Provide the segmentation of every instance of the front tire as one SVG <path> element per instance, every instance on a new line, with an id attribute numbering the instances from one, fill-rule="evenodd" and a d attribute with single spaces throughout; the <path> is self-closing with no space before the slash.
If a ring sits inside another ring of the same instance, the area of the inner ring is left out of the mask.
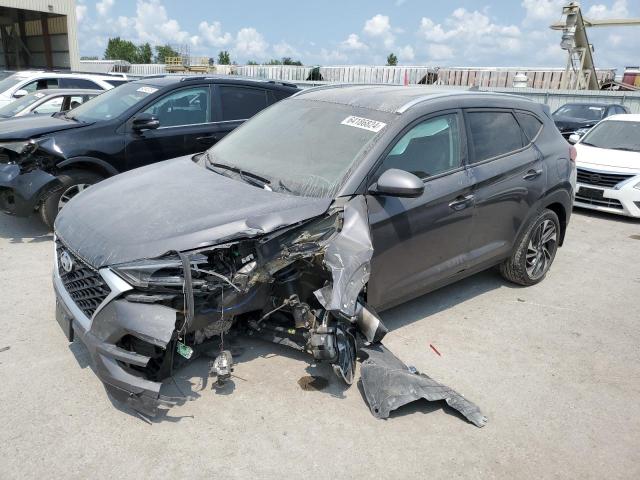
<path id="1" fill-rule="evenodd" d="M 521 237 L 512 255 L 500 265 L 500 272 L 504 278 L 519 285 L 528 286 L 536 284 L 544 279 L 556 255 L 560 233 L 560 227 L 559 220 L 555 212 L 545 208 L 537 217 Z"/>
<path id="2" fill-rule="evenodd" d="M 69 200 L 82 191 L 92 185 L 104 179 L 100 174 L 82 170 L 69 170 L 63 172 L 56 177 L 63 183 L 54 190 L 47 193 L 43 199 L 40 208 L 40 216 L 43 222 L 52 230 L 56 218 L 59 212 Z"/>

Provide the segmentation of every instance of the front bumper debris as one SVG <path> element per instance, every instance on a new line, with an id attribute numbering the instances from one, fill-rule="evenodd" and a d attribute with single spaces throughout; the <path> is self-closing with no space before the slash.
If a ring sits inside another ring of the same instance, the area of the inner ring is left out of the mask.
<path id="1" fill-rule="evenodd" d="M 359 353 L 367 357 L 363 362 L 361 368 L 361 381 L 365 396 L 373 415 L 377 418 L 388 418 L 391 411 L 421 398 L 431 401 L 445 400 L 449 406 L 459 411 L 465 418 L 478 427 L 482 427 L 487 423 L 487 419 L 477 406 L 450 388 L 432 379 L 426 375 L 411 369 L 396 357 L 382 343 L 361 348 Z"/>
<path id="2" fill-rule="evenodd" d="M 27 216 L 31 214 L 37 206 L 43 192 L 48 189 L 53 188 L 61 182 L 54 176 L 41 170 L 33 170 L 29 172 L 21 173 L 19 165 L 15 164 L 0 164 L 0 210 L 11 215 L 23 216 Z"/>

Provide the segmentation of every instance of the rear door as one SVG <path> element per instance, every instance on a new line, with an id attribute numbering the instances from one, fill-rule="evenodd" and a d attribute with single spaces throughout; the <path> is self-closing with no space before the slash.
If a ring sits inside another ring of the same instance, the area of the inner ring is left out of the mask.
<path id="1" fill-rule="evenodd" d="M 421 294 L 465 268 L 469 237 L 471 232 L 473 211 L 472 182 L 464 165 L 466 153 L 464 136 L 464 125 L 461 112 L 453 110 L 425 117 L 410 125 L 390 148 L 372 179 L 376 180 L 386 169 L 395 168 L 411 172 L 424 179 L 425 191 L 419 198 L 403 198 L 373 195 L 367 195 L 369 219 L 374 249 L 368 292 L 368 302 L 375 307 L 384 307 Z"/>
<path id="2" fill-rule="evenodd" d="M 465 113 L 471 163 L 470 170 L 473 180 L 473 194 L 475 201 L 473 229 L 470 239 L 469 259 L 471 266 L 494 262 L 509 255 L 520 229 L 537 206 L 537 202 L 542 197 L 546 180 L 541 153 L 520 126 L 514 111 L 507 109 L 468 109 Z M 524 124 L 527 119 L 540 123 L 532 114 L 520 121 Z"/>
<path id="3" fill-rule="evenodd" d="M 128 168 L 136 168 L 150 163 L 204 151 L 215 142 L 215 133 L 218 127 L 213 121 L 212 114 L 211 88 L 209 84 L 187 86 L 173 90 L 157 99 L 148 106 L 134 115 L 129 119 L 125 128 L 126 132 L 126 156 Z M 158 117 L 160 124 L 159 128 L 153 130 L 135 131 L 131 125 L 133 118 L 142 113 L 148 113 Z"/>

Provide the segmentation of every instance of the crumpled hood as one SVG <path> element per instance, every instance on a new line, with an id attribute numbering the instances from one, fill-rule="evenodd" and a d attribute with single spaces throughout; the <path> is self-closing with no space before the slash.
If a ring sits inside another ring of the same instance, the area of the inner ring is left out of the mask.
<path id="1" fill-rule="evenodd" d="M 332 200 L 302 197 L 268 191 L 215 173 L 194 163 L 189 155 L 147 166 L 108 179 L 86 190 L 67 204 L 56 219 L 55 230 L 61 241 L 87 262 L 96 268 L 146 258 L 153 258 L 174 250 L 182 251 L 241 238 L 259 235 L 323 214 L 329 207 Z"/>
<path id="2" fill-rule="evenodd" d="M 32 116 L 14 117 L 0 121 L 0 141 L 17 140 L 26 140 L 48 134 L 64 130 L 83 127 L 89 125 L 69 120 L 47 116 L 32 115 Z"/>
<path id="3" fill-rule="evenodd" d="M 598 170 L 604 170 L 627 174 L 640 174 L 640 152 L 633 152 L 621 150 L 606 149 L 594 147 L 578 143 L 575 145 L 577 152 L 577 157 L 576 162 L 578 167 L 591 168 Z"/>

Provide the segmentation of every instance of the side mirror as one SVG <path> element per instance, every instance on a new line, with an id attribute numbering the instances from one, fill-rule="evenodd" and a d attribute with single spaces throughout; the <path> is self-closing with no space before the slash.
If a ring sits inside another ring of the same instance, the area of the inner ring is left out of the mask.
<path id="1" fill-rule="evenodd" d="M 575 134 L 570 135 L 568 139 L 568 142 L 571 144 L 575 144 L 580 140 L 581 136 L 577 134 L 573 133 Z"/>
<path id="2" fill-rule="evenodd" d="M 145 130 L 156 129 L 160 126 L 160 122 L 154 115 L 147 113 L 142 113 L 133 118 L 132 127 L 133 129 L 139 131 Z"/>
<path id="3" fill-rule="evenodd" d="M 379 178 L 376 184 L 369 189 L 370 193 L 378 195 L 385 195 L 399 197 L 409 197 L 413 198 L 418 197 L 424 192 L 424 184 L 422 180 L 412 173 L 403 170 L 395 169 L 388 169 Z"/>
<path id="4" fill-rule="evenodd" d="M 27 90 L 22 89 L 18 89 L 13 95 L 14 98 L 20 98 L 25 96 L 28 94 Z"/>

